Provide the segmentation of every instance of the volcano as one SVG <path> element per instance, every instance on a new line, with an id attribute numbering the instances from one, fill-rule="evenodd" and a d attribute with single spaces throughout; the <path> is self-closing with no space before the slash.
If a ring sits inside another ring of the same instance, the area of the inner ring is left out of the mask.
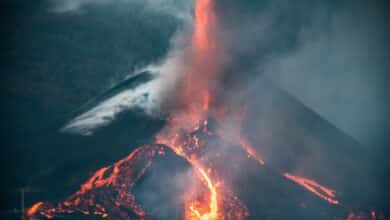
<path id="1" fill-rule="evenodd" d="M 299 161 L 301 157 L 314 157 L 318 152 L 312 147 L 323 147 L 324 160 L 331 161 L 322 166 L 317 166 L 324 161 L 319 161 L 311 167 L 305 169 L 307 173 L 317 173 L 311 177 L 322 178 L 332 171 L 332 178 L 329 182 L 337 187 L 337 193 L 344 189 L 347 194 L 340 197 L 348 201 L 351 197 L 348 191 L 345 175 L 351 178 L 367 178 L 367 173 L 354 172 L 356 169 L 355 165 L 334 157 L 337 147 L 343 147 L 347 153 L 352 151 L 347 148 L 358 145 L 353 139 L 344 134 L 271 83 L 265 79 L 262 90 L 266 94 L 273 90 L 274 98 L 265 99 L 267 116 L 262 119 L 261 128 L 251 127 L 259 131 L 267 127 L 268 133 L 250 139 L 256 140 L 280 152 L 277 156 L 290 159 L 281 160 L 274 158 L 272 154 L 264 156 L 264 165 L 251 155 L 238 143 L 220 136 L 218 130 L 218 121 L 210 117 L 191 133 L 181 132 L 181 139 L 186 140 L 186 149 L 202 156 L 207 155 L 207 162 L 212 161 L 212 167 L 218 171 L 219 179 L 223 179 L 225 184 L 236 191 L 225 192 L 232 207 L 239 207 L 240 215 L 246 219 L 278 218 L 289 219 L 331 219 L 335 216 L 345 216 L 338 219 L 348 219 L 348 211 L 341 206 L 332 204 L 310 192 L 302 186 L 293 181 L 288 181 L 284 176 L 283 170 L 287 172 L 295 169 L 301 165 Z M 201 178 L 197 178 L 197 172 L 190 162 L 178 155 L 167 144 L 149 145 L 137 148 L 125 158 L 111 165 L 98 170 L 81 187 L 78 191 L 59 203 L 47 203 L 39 202 L 30 208 L 31 219 L 57 218 L 62 219 L 99 219 L 103 218 L 128 219 L 182 219 L 185 215 L 185 199 L 183 198 L 189 186 L 194 185 L 207 192 L 207 187 Z M 315 129 L 309 129 L 302 132 L 302 136 L 291 136 L 281 140 L 270 137 L 269 133 L 279 135 L 291 129 L 297 129 L 292 121 L 300 119 L 300 115 L 311 116 L 309 120 L 303 120 L 304 127 L 311 127 L 315 124 Z M 300 109 L 293 114 L 285 115 L 285 119 L 291 122 L 291 126 L 275 126 L 273 116 L 286 107 Z M 308 144 L 298 145 L 294 144 L 297 139 L 309 136 L 322 145 L 312 145 Z M 355 187 L 368 187 L 362 183 L 356 183 Z M 292 154 L 286 150 L 292 147 L 296 152 Z M 363 160 L 368 158 L 358 158 L 354 155 L 352 160 Z M 104 129 L 96 135 L 104 137 Z M 368 211 L 356 216 L 367 215 Z M 125 115 L 118 122 L 129 117 Z M 258 147 L 254 147 L 255 151 L 262 150 Z M 235 215 L 229 219 L 237 219 Z M 335 170 L 336 166 L 343 169 Z M 122 192 L 125 196 L 118 197 Z M 155 196 L 144 195 L 151 193 Z M 363 204 L 356 204 L 357 208 Z"/>
<path id="2" fill-rule="evenodd" d="M 334 157 L 332 149 L 336 145 L 347 148 L 358 144 L 341 133 L 329 124 L 319 119 L 318 115 L 314 114 L 270 83 L 267 79 L 263 79 L 261 90 L 264 96 L 263 109 L 266 113 L 267 117 L 261 119 L 261 128 L 256 127 L 255 113 L 245 99 L 232 101 L 222 96 L 220 81 L 224 62 L 225 48 L 219 41 L 219 20 L 212 0 L 198 0 L 195 4 L 194 26 L 186 52 L 184 72 L 178 90 L 177 106 L 167 116 L 163 125 L 155 135 L 151 143 L 135 149 L 123 159 L 98 169 L 76 191 L 65 198 L 56 202 L 36 202 L 27 212 L 29 219 L 75 218 L 134 219 L 236 220 L 247 219 L 346 219 L 377 218 L 368 210 L 358 214 L 349 211 L 355 207 L 342 194 L 348 191 L 342 188 L 346 173 L 356 178 L 363 175 L 352 171 L 354 165 Z M 112 100 L 122 96 L 129 86 L 138 86 L 130 80 L 101 96 L 103 109 Z M 99 105 L 86 114 L 76 118 L 65 129 L 70 129 L 99 110 Z M 288 108 L 296 108 L 293 114 L 277 114 Z M 247 129 L 259 131 L 259 135 L 255 137 L 247 135 Z M 305 124 L 299 114 L 309 115 Z M 88 135 L 89 126 L 80 131 Z M 272 91 L 271 103 L 267 103 L 270 98 L 268 94 Z M 153 80 L 146 76 L 145 82 Z M 308 157 L 312 160 L 301 160 Z M 302 140 L 309 141 L 305 145 Z M 315 134 L 319 130 L 321 135 Z"/>

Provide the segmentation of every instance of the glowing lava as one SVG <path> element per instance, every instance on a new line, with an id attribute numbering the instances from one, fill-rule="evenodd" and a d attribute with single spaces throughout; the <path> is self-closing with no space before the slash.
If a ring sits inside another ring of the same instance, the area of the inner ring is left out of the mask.
<path id="1" fill-rule="evenodd" d="M 265 161 L 256 153 L 254 149 L 249 142 L 249 141 L 242 136 L 241 135 L 238 139 L 239 142 L 241 146 L 247 152 L 248 156 L 248 157 L 252 157 L 254 159 L 261 165 L 265 165 Z"/>
<path id="2" fill-rule="evenodd" d="M 137 148 L 133 152 L 123 159 L 109 166 L 100 169 L 94 173 L 91 178 L 84 183 L 77 192 L 71 195 L 63 201 L 55 205 L 54 204 L 39 202 L 33 205 L 27 212 L 29 219 L 41 219 L 38 217 L 44 217 L 49 219 L 62 214 L 71 214 L 77 212 L 87 215 L 97 215 L 104 218 L 109 217 L 116 219 L 124 219 L 128 220 L 132 219 L 127 210 L 131 210 L 132 216 L 137 216 L 137 219 L 146 219 L 146 214 L 142 207 L 137 203 L 135 197 L 132 193 L 133 188 L 137 182 L 143 175 L 152 162 L 152 159 L 159 156 L 164 156 L 165 152 L 163 146 L 145 146 Z M 113 200 L 115 202 L 109 202 Z"/>
<path id="3" fill-rule="evenodd" d="M 218 217 L 218 205 L 217 190 L 215 186 L 208 175 L 203 169 L 199 168 L 198 167 L 198 171 L 203 179 L 206 181 L 206 184 L 210 192 L 209 205 L 209 211 L 203 214 L 192 204 L 189 208 L 191 212 L 187 218 L 188 219 L 210 220 L 211 220 L 219 218 Z"/>
<path id="4" fill-rule="evenodd" d="M 289 179 L 302 186 L 309 191 L 313 193 L 319 197 L 332 204 L 339 204 L 339 201 L 335 199 L 335 190 L 331 189 L 328 188 L 324 186 L 313 180 L 293 175 L 289 173 L 284 173 L 284 176 Z"/>
<path id="5" fill-rule="evenodd" d="M 38 210 L 41 206 L 42 204 L 43 206 L 43 202 L 38 202 L 36 203 L 31 207 L 27 210 L 27 215 L 30 216 L 34 215 Z"/>

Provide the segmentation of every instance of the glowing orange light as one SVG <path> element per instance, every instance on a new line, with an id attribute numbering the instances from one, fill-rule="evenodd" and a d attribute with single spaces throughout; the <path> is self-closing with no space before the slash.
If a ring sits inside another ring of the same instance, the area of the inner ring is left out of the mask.
<path id="1" fill-rule="evenodd" d="M 316 181 L 301 177 L 293 175 L 289 173 L 284 173 L 284 176 L 288 179 L 302 186 L 319 197 L 332 204 L 340 204 L 338 203 L 340 202 L 335 199 L 335 190 L 331 189 L 328 188 L 316 182 Z"/>
<path id="2" fill-rule="evenodd" d="M 43 202 L 38 202 L 36 203 L 32 206 L 32 207 L 28 209 L 27 214 L 27 215 L 31 216 L 35 214 L 41 205 L 43 205 Z"/>

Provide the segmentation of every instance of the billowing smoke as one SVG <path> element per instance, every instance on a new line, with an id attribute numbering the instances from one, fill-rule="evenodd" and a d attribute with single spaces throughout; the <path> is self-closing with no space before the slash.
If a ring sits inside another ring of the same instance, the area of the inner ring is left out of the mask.
<path id="1" fill-rule="evenodd" d="M 252 79 L 264 76 L 289 93 L 324 118 L 365 145 L 372 147 L 377 144 L 378 136 L 386 128 L 388 107 L 382 100 L 386 99 L 386 86 L 384 82 L 389 68 L 386 62 L 388 55 L 387 39 L 389 33 L 385 23 L 385 12 L 379 8 L 386 6 L 382 3 L 372 3 L 365 1 L 344 1 L 338 2 L 326 1 L 258 1 L 247 3 L 238 3 L 231 1 L 220 2 L 220 12 L 225 18 L 221 20 L 225 23 L 223 39 L 228 51 L 232 58 L 232 62 L 226 67 L 225 81 L 227 85 L 224 92 L 231 92 L 233 97 L 240 93 L 251 85 L 256 86 L 257 81 Z"/>
<path id="2" fill-rule="evenodd" d="M 385 86 L 382 82 L 386 73 L 386 50 L 383 46 L 387 39 L 380 20 L 381 15 L 366 14 L 362 16 L 364 6 L 368 10 L 374 10 L 368 5 L 358 3 L 354 10 L 348 11 L 341 9 L 314 16 L 316 26 L 303 29 L 299 36 L 299 48 L 281 56 L 275 58 L 266 66 L 265 74 L 279 85 L 336 126 L 355 138 L 368 147 L 375 147 L 375 142 L 378 138 L 377 134 L 385 127 L 386 116 L 385 95 Z"/>

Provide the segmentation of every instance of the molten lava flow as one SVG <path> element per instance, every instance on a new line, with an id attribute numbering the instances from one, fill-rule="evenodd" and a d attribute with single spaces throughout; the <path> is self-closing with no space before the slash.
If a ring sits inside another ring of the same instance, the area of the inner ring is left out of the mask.
<path id="1" fill-rule="evenodd" d="M 207 174 L 203 169 L 199 168 L 199 172 L 207 183 L 207 186 L 210 191 L 210 212 L 205 215 L 207 218 L 202 217 L 201 219 L 216 219 L 218 214 L 218 210 L 217 193 L 216 187 L 213 183 L 210 178 Z"/>
<path id="2" fill-rule="evenodd" d="M 256 153 L 254 149 L 250 144 L 248 140 L 247 140 L 242 136 L 241 135 L 238 139 L 240 144 L 247 153 L 249 158 L 250 157 L 251 157 L 257 161 L 260 165 L 264 165 L 265 163 L 265 161 Z"/>
<path id="3" fill-rule="evenodd" d="M 184 158 L 193 166 L 198 178 L 203 184 L 206 190 L 194 189 L 189 190 L 196 192 L 188 195 L 185 204 L 185 220 L 200 220 L 235 219 L 239 220 L 248 215 L 248 211 L 245 207 L 230 190 L 219 181 L 219 177 L 214 166 L 214 161 L 210 161 L 207 155 L 208 151 L 213 146 L 209 146 L 206 139 L 211 137 L 215 134 L 209 131 L 207 119 L 197 122 L 193 122 L 193 129 L 188 131 L 183 128 L 178 128 L 174 126 L 170 126 L 161 132 L 156 137 L 156 142 L 168 146 L 178 155 Z"/>
<path id="4" fill-rule="evenodd" d="M 136 219 L 147 219 L 147 215 L 143 209 L 136 201 L 135 197 L 131 192 L 136 183 L 140 179 L 152 162 L 152 159 L 158 156 L 162 156 L 165 154 L 164 147 L 158 145 L 154 146 L 145 146 L 137 148 L 125 158 L 112 165 L 102 168 L 94 173 L 92 177 L 82 185 L 78 191 L 70 196 L 64 201 L 60 202 L 56 205 L 48 203 L 38 202 L 29 209 L 27 214 L 31 220 L 39 219 L 43 217 L 50 219 L 59 215 L 76 213 L 77 212 L 86 215 L 97 215 L 104 218 L 109 217 L 115 219 L 124 219 L 126 220 L 135 219 L 130 216 L 136 216 Z"/>
<path id="5" fill-rule="evenodd" d="M 42 204 L 43 206 L 43 202 L 38 202 L 36 203 L 31 207 L 27 210 L 27 215 L 30 216 L 34 215 L 38 210 L 41 206 Z"/>
<path id="6" fill-rule="evenodd" d="M 209 130 L 207 120 L 190 122 L 194 128 L 169 126 L 156 136 L 156 142 L 168 146 L 178 155 L 186 159 L 194 168 L 197 177 L 203 184 L 206 190 L 194 189 L 188 189 L 196 193 L 191 193 L 187 196 L 185 204 L 185 219 L 189 220 L 204 219 L 242 219 L 249 214 L 246 208 L 237 198 L 222 182 L 221 177 L 217 174 L 218 167 L 215 166 L 215 161 L 210 160 L 208 153 L 213 146 L 210 146 L 206 139 L 211 139 L 216 138 L 215 133 Z"/>
<path id="7" fill-rule="evenodd" d="M 338 203 L 340 202 L 335 199 L 335 191 L 319 184 L 316 181 L 297 176 L 293 175 L 289 173 L 284 173 L 284 176 L 289 179 L 302 186 L 309 191 L 321 198 L 332 204 L 340 204 Z"/>
<path id="8" fill-rule="evenodd" d="M 217 190 L 215 186 L 208 175 L 203 169 L 199 168 L 198 167 L 198 171 L 202 178 L 206 183 L 208 189 L 210 193 L 208 212 L 204 213 L 201 213 L 198 209 L 195 204 L 191 204 L 189 207 L 190 212 L 186 218 L 189 219 L 210 220 L 219 218 L 218 217 L 218 199 Z"/>

